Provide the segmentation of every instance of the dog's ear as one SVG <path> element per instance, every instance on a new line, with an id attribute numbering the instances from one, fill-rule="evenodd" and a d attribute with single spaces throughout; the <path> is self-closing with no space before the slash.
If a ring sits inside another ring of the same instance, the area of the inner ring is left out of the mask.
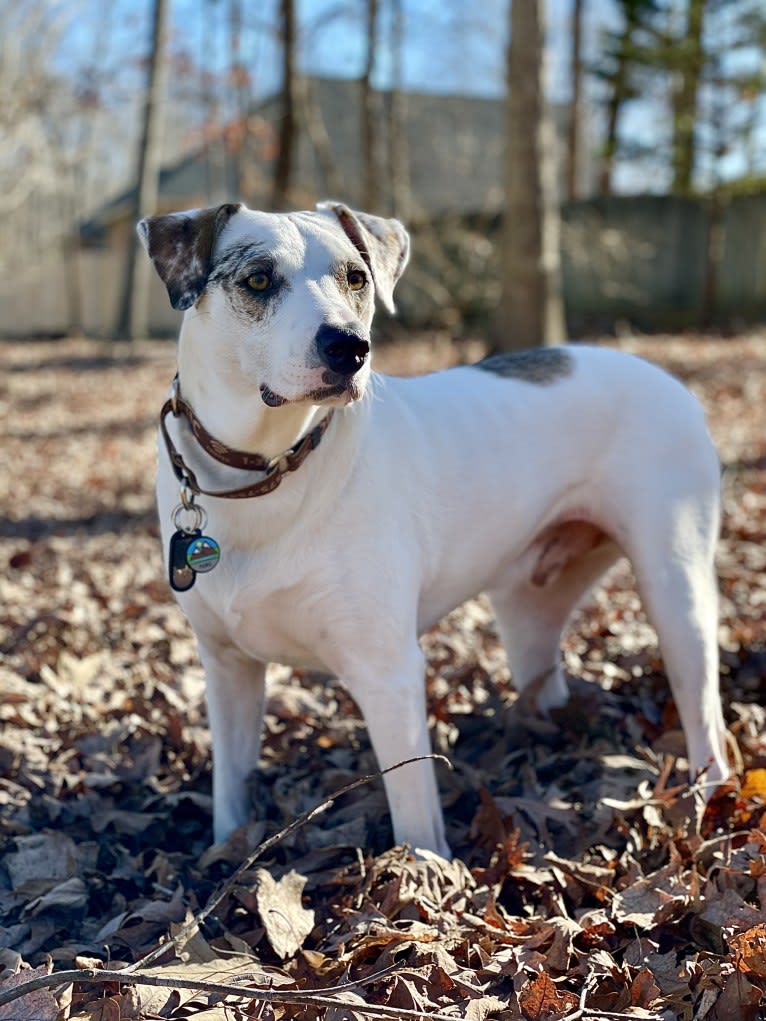
<path id="1" fill-rule="evenodd" d="M 344 232 L 360 253 L 371 273 L 377 294 L 389 312 L 394 313 L 393 289 L 405 269 L 409 256 L 409 234 L 397 219 L 388 219 L 366 213 L 353 211 L 343 204 L 330 201 L 317 204 L 317 210 L 334 214 Z"/>
<path id="2" fill-rule="evenodd" d="M 230 219 L 241 207 L 241 203 L 226 203 L 218 206 L 144 218 L 137 225 L 137 232 L 167 290 L 172 308 L 185 311 L 196 302 L 205 288 L 212 265 L 212 259 L 216 240 Z"/>

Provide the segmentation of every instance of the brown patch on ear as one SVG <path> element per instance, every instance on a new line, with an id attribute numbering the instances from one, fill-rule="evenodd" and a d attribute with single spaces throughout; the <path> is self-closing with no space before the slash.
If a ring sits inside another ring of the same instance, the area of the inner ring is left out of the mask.
<path id="1" fill-rule="evenodd" d="M 317 209 L 334 213 L 346 235 L 359 252 L 369 269 L 378 295 L 389 312 L 394 313 L 393 290 L 407 263 L 409 256 L 409 234 L 398 220 L 384 218 L 361 212 L 353 211 L 341 203 L 325 202 L 318 204 Z"/>
<path id="2" fill-rule="evenodd" d="M 212 258 L 216 240 L 230 219 L 241 207 L 241 203 L 228 203 L 188 212 L 154 216 L 142 219 L 137 226 L 138 234 L 167 289 L 172 307 L 184 311 L 192 306 L 204 291 L 212 266 Z"/>

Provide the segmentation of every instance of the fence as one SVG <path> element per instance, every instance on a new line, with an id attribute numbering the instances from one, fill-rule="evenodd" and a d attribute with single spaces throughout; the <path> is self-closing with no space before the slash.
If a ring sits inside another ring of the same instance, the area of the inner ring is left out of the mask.
<path id="1" fill-rule="evenodd" d="M 571 335 L 607 332 L 624 322 L 643 330 L 679 329 L 709 325 L 733 327 L 766 320 L 766 194 L 732 199 L 720 207 L 701 200 L 662 196 L 613 197 L 568 203 L 562 210 L 562 260 L 565 304 Z M 500 288 L 500 216 L 465 214 L 413 224 L 413 257 L 396 296 L 401 318 L 406 326 L 444 325 L 451 328 L 481 327 L 494 310 Z M 0 281 L 0 335 L 59 335 L 74 327 L 96 336 L 114 335 L 124 257 L 116 245 L 98 250 L 82 250 L 71 255 L 76 265 L 63 266 L 59 255 Z M 151 331 L 162 336 L 176 331 L 180 317 L 170 309 L 163 286 L 155 277 L 151 285 Z"/>

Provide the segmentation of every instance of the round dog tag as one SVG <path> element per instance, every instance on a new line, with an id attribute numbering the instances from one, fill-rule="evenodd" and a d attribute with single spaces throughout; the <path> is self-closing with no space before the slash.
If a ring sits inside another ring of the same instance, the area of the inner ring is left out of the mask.
<path id="1" fill-rule="evenodd" d="M 196 573 L 205 573 L 210 571 L 218 564 L 221 554 L 220 546 L 215 540 L 207 536 L 198 536 L 189 543 L 186 552 L 186 564 Z"/>

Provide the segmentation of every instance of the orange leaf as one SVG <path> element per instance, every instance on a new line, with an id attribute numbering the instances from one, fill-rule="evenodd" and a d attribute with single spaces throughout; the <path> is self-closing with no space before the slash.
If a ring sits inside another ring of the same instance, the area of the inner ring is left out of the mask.
<path id="1" fill-rule="evenodd" d="M 729 947 L 737 954 L 738 963 L 742 969 L 751 972 L 760 978 L 766 978 L 766 924 L 761 923 L 729 939 Z"/>
<path id="2" fill-rule="evenodd" d="M 552 1021 L 578 1006 L 579 1000 L 573 993 L 559 990 L 548 974 L 542 973 L 526 984 L 519 993 L 519 1004 L 525 1018 L 529 1021 Z"/>
<path id="3" fill-rule="evenodd" d="M 757 797 L 766 801 L 766 768 L 756 768 L 745 771 L 741 788 L 741 794 L 744 799 L 751 799 Z"/>

